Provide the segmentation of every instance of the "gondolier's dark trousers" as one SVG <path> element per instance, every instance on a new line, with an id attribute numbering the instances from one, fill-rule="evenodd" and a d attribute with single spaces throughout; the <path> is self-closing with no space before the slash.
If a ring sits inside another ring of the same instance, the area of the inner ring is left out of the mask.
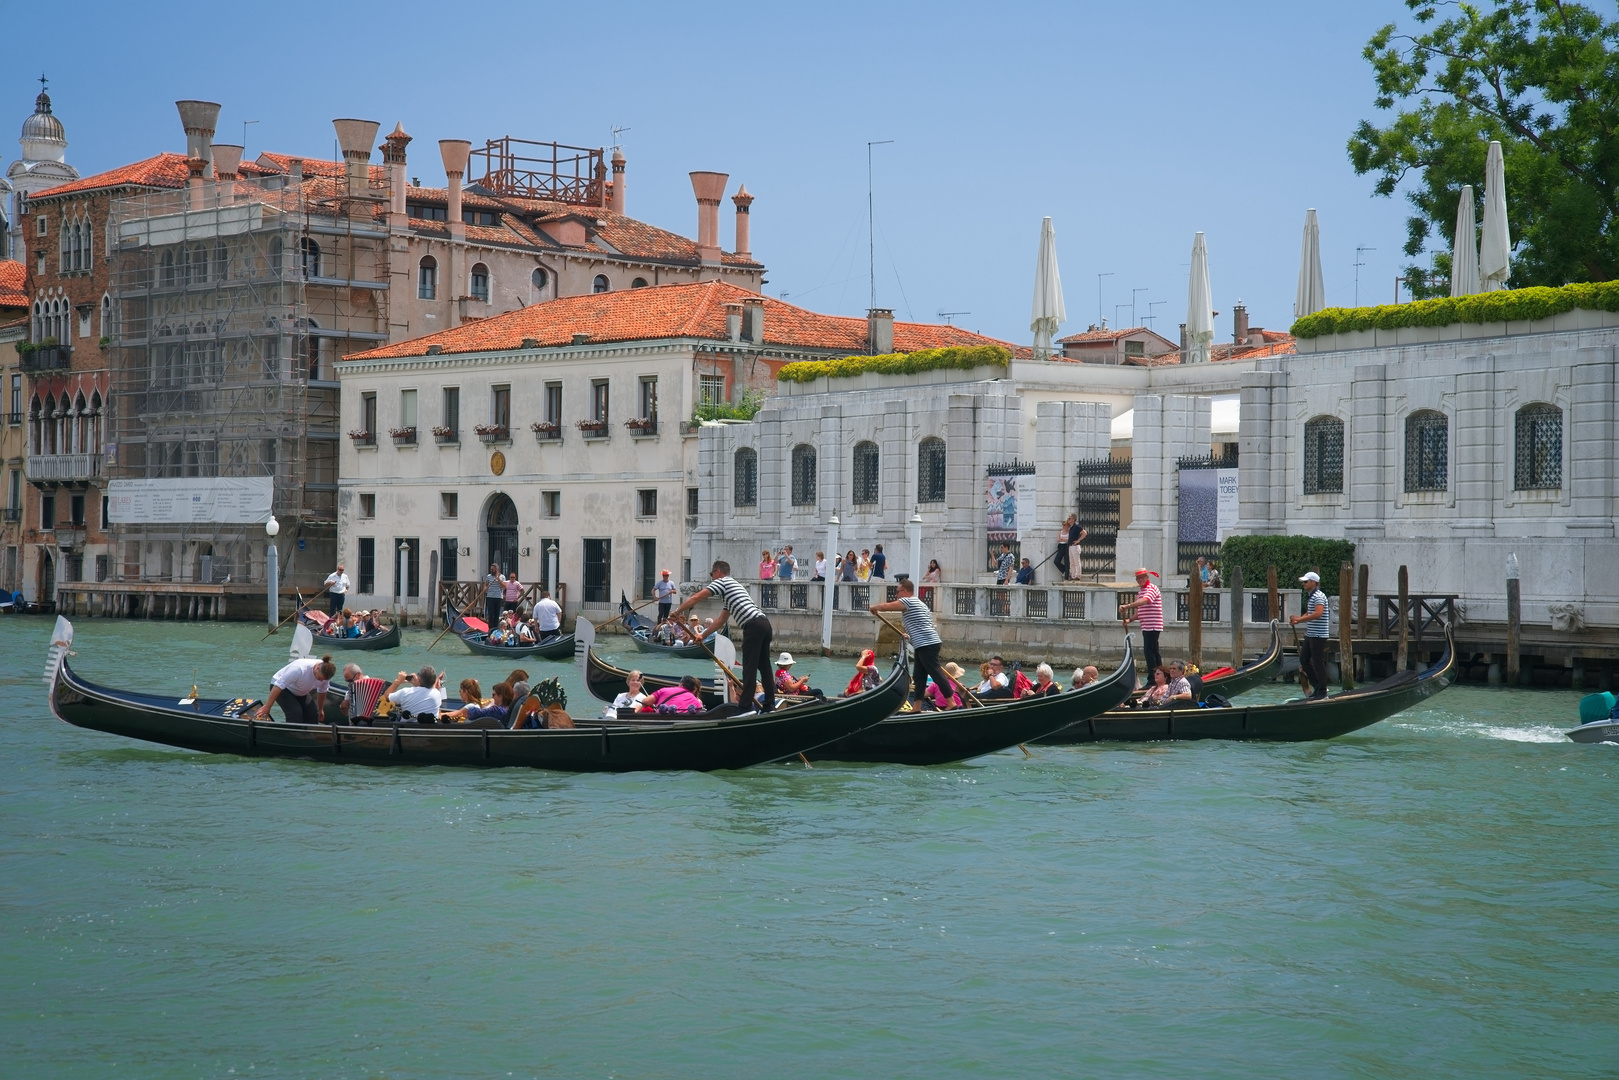
<path id="1" fill-rule="evenodd" d="M 1300 642 L 1299 651 L 1301 667 L 1310 683 L 1310 697 L 1315 698 L 1327 697 L 1326 648 L 1329 638 L 1306 636 Z"/>
<path id="2" fill-rule="evenodd" d="M 913 701 L 921 699 L 925 692 L 925 679 L 930 678 L 941 688 L 941 692 L 947 700 L 956 694 L 955 688 L 940 664 L 938 659 L 941 648 L 940 643 L 915 647 L 911 695 Z"/>
<path id="3" fill-rule="evenodd" d="M 763 697 L 761 710 L 767 712 L 775 707 L 775 681 L 771 663 L 773 629 L 768 617 L 761 615 L 743 625 L 742 664 L 742 690 L 741 707 L 745 710 L 753 705 L 756 683 L 762 683 Z"/>
<path id="4" fill-rule="evenodd" d="M 498 625 L 503 604 L 503 597 L 498 596 L 494 597 L 486 597 L 485 606 L 485 621 L 488 625 L 489 629 L 493 630 Z"/>
<path id="5" fill-rule="evenodd" d="M 672 602 L 660 602 L 657 606 L 658 613 L 657 618 L 658 622 L 662 623 L 668 620 L 672 607 Z"/>
<path id="6" fill-rule="evenodd" d="M 344 606 L 346 599 L 346 593 L 340 592 L 331 592 L 329 595 L 330 602 L 329 607 L 329 614 L 334 616 L 340 613 Z"/>
<path id="7" fill-rule="evenodd" d="M 1149 631 L 1143 630 L 1142 634 L 1147 676 L 1146 685 L 1152 685 L 1152 674 L 1155 669 L 1163 664 L 1159 648 L 1160 631 Z"/>
<path id="8" fill-rule="evenodd" d="M 302 696 L 296 696 L 283 689 L 277 700 L 277 705 L 281 708 L 284 721 L 288 723 L 311 724 L 320 724 L 325 721 L 316 705 L 316 694 L 312 692 Z"/>

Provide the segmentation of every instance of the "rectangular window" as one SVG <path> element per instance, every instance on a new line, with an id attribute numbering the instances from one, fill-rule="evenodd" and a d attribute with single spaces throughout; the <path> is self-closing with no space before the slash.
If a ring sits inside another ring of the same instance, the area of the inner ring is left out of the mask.
<path id="1" fill-rule="evenodd" d="M 405 538 L 395 545 L 396 562 L 395 595 L 413 598 L 420 596 L 420 541 L 416 538 Z"/>
<path id="2" fill-rule="evenodd" d="M 418 392 L 414 389 L 401 390 L 400 407 L 400 428 L 416 428 L 418 418 Z"/>
<path id="3" fill-rule="evenodd" d="M 103 582 L 108 580 L 110 573 L 110 557 L 105 554 L 95 555 L 94 566 L 94 581 Z"/>
<path id="4" fill-rule="evenodd" d="M 609 381 L 605 379 L 598 379 L 591 382 L 591 410 L 590 419 L 595 422 L 605 424 L 608 419 L 609 391 Z"/>
<path id="5" fill-rule="evenodd" d="M 21 478 L 22 474 L 20 470 L 11 470 L 9 474 L 9 480 L 6 504 L 8 509 L 16 510 L 21 507 Z"/>
<path id="6" fill-rule="evenodd" d="M 723 375 L 706 375 L 699 375 L 699 400 L 701 405 L 710 406 L 721 404 L 725 401 L 725 380 Z"/>
<path id="7" fill-rule="evenodd" d="M 562 418 L 562 384 L 558 382 L 550 382 L 545 384 L 544 419 L 546 423 L 555 425 L 560 429 Z"/>
<path id="8" fill-rule="evenodd" d="M 557 557 L 560 564 L 560 538 L 542 536 L 538 550 L 540 555 L 540 581 L 541 587 L 552 593 L 555 589 L 551 574 L 552 547 L 557 548 Z"/>
<path id="9" fill-rule="evenodd" d="M 87 338 L 91 336 L 92 315 L 93 309 L 89 306 L 80 306 L 76 311 L 78 318 L 78 337 Z"/>
<path id="10" fill-rule="evenodd" d="M 681 581 L 687 581 L 691 580 L 692 574 L 691 560 L 688 556 L 682 559 Z"/>
<path id="11" fill-rule="evenodd" d="M 358 576 L 357 589 L 360 594 L 375 594 L 375 539 L 370 537 L 361 537 L 358 541 Z"/>
<path id="12" fill-rule="evenodd" d="M 441 517 L 453 519 L 458 517 L 458 492 L 441 492 Z"/>
<path id="13" fill-rule="evenodd" d="M 109 526 L 109 496 L 102 495 L 100 505 L 100 516 L 98 520 L 99 527 L 105 532 Z"/>
<path id="14" fill-rule="evenodd" d="M 657 513 L 657 489 L 639 489 L 637 493 L 637 517 L 655 517 Z"/>
<path id="15" fill-rule="evenodd" d="M 9 416 L 9 423 L 14 425 L 22 423 L 22 394 L 23 386 L 21 373 L 14 373 L 11 377 Z"/>
<path id="16" fill-rule="evenodd" d="M 360 429 L 369 435 L 374 437 L 377 431 L 377 408 L 375 391 L 361 394 L 361 408 L 359 422 Z"/>
<path id="17" fill-rule="evenodd" d="M 452 437 L 457 436 L 459 432 L 460 408 L 460 396 L 458 387 L 445 387 L 443 393 L 442 427 L 447 428 Z"/>
<path id="18" fill-rule="evenodd" d="M 639 381 L 639 392 L 638 396 L 639 418 L 645 421 L 655 422 L 657 418 L 657 385 L 658 381 L 656 377 L 641 377 Z"/>
<path id="19" fill-rule="evenodd" d="M 430 256 L 423 259 L 418 268 L 418 299 L 431 301 L 436 299 L 436 264 Z"/>
<path id="20" fill-rule="evenodd" d="M 447 221 L 447 208 L 443 206 L 437 206 L 414 203 L 408 203 L 406 208 L 407 216 L 421 220 L 434 221 Z"/>
<path id="21" fill-rule="evenodd" d="M 82 527 L 86 524 L 85 519 L 85 497 L 81 494 L 70 495 L 70 524 Z"/>
<path id="22" fill-rule="evenodd" d="M 1128 358 L 1141 358 L 1145 356 L 1145 342 L 1137 340 L 1126 340 L 1124 343 L 1124 355 Z"/>
<path id="23" fill-rule="evenodd" d="M 583 544 L 584 576 L 584 588 L 583 603 L 605 604 L 610 602 L 610 583 L 611 539 L 584 539 Z"/>
<path id="24" fill-rule="evenodd" d="M 690 487 L 686 489 L 686 513 L 688 517 L 694 518 L 698 516 L 699 510 L 699 489 L 695 487 Z"/>
<path id="25" fill-rule="evenodd" d="M 459 547 L 457 538 L 443 538 L 440 542 L 440 562 L 441 580 L 447 582 L 453 582 L 458 580 L 458 565 Z"/>
<path id="26" fill-rule="evenodd" d="M 56 519 L 54 495 L 42 495 L 40 502 L 40 528 L 47 531 L 54 530 Z"/>
<path id="27" fill-rule="evenodd" d="M 493 388 L 491 421 L 493 425 L 509 430 L 511 418 L 511 390 L 509 386 L 498 386 Z"/>
<path id="28" fill-rule="evenodd" d="M 376 497 L 374 493 L 360 493 L 359 498 L 359 517 L 363 519 L 371 519 L 376 517 Z"/>
<path id="29" fill-rule="evenodd" d="M 38 215 L 36 223 L 36 235 L 42 237 L 48 235 L 48 218 L 43 215 Z"/>
<path id="30" fill-rule="evenodd" d="M 541 491 L 541 508 L 542 516 L 550 518 L 560 517 L 560 491 Z"/>
<path id="31" fill-rule="evenodd" d="M 637 556 L 636 576 L 638 589 L 637 600 L 645 600 L 653 597 L 653 588 L 658 576 L 656 540 L 651 538 L 636 538 Z"/>

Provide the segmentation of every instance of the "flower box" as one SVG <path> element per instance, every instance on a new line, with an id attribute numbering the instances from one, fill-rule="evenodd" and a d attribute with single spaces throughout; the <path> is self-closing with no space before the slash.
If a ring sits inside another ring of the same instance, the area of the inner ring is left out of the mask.
<path id="1" fill-rule="evenodd" d="M 501 425 L 476 425 L 475 432 L 479 438 L 486 443 L 509 441 L 510 436 L 508 427 Z"/>
<path id="2" fill-rule="evenodd" d="M 364 430 L 352 430 L 347 433 L 357 447 L 372 447 L 376 446 L 376 433 Z"/>
<path id="3" fill-rule="evenodd" d="M 412 427 L 390 429 L 390 433 L 395 445 L 415 445 L 417 441 L 417 428 Z"/>
<path id="4" fill-rule="evenodd" d="M 560 441 L 562 436 L 560 425 L 554 422 L 542 421 L 531 423 L 531 429 L 539 441 Z"/>
<path id="5" fill-rule="evenodd" d="M 577 421 L 577 426 L 586 438 L 608 438 L 607 421 L 585 420 Z"/>
<path id="6" fill-rule="evenodd" d="M 454 428 L 446 426 L 435 426 L 432 430 L 436 443 L 442 445 L 459 443 L 459 432 Z"/>
<path id="7" fill-rule="evenodd" d="M 633 418 L 625 421 L 625 426 L 630 429 L 632 434 L 638 436 L 656 435 L 657 425 L 656 418 Z"/>

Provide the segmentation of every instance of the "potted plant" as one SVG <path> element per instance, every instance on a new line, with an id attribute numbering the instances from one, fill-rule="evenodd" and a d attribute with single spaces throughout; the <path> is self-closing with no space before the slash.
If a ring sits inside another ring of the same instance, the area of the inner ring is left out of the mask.
<path id="1" fill-rule="evenodd" d="M 605 420 L 579 420 L 576 425 L 586 437 L 604 437 L 607 433 L 607 424 Z"/>
<path id="2" fill-rule="evenodd" d="M 539 440 L 553 440 L 560 439 L 561 433 L 559 424 L 551 421 L 538 421 L 531 424 L 531 429 Z"/>
<path id="3" fill-rule="evenodd" d="M 356 429 L 348 432 L 348 436 L 352 439 L 357 446 L 373 446 L 377 443 L 375 433 L 361 429 Z"/>
<path id="4" fill-rule="evenodd" d="M 509 440 L 509 430 L 505 425 L 493 424 L 475 425 L 475 432 L 484 442 L 490 443 Z"/>
<path id="5" fill-rule="evenodd" d="M 417 438 L 417 427 L 390 428 L 390 434 L 396 445 L 415 445 Z"/>
<path id="6" fill-rule="evenodd" d="M 636 434 L 650 434 L 656 432 L 656 419 L 652 417 L 642 417 L 640 418 L 632 418 L 625 421 L 625 426 Z"/>
<path id="7" fill-rule="evenodd" d="M 459 442 L 458 432 L 452 427 L 440 425 L 432 428 L 433 433 L 437 442 L 441 444 Z"/>

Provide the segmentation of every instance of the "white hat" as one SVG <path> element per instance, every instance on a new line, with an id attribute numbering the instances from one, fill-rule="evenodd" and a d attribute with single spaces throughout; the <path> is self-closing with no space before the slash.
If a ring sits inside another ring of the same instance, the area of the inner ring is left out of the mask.
<path id="1" fill-rule="evenodd" d="M 1310 582 L 1319 583 L 1321 579 L 1317 573 L 1312 570 L 1299 578 L 1299 582 Z"/>
<path id="2" fill-rule="evenodd" d="M 792 666 L 795 662 L 791 652 L 783 651 L 777 659 L 776 663 L 778 667 L 787 667 Z"/>

